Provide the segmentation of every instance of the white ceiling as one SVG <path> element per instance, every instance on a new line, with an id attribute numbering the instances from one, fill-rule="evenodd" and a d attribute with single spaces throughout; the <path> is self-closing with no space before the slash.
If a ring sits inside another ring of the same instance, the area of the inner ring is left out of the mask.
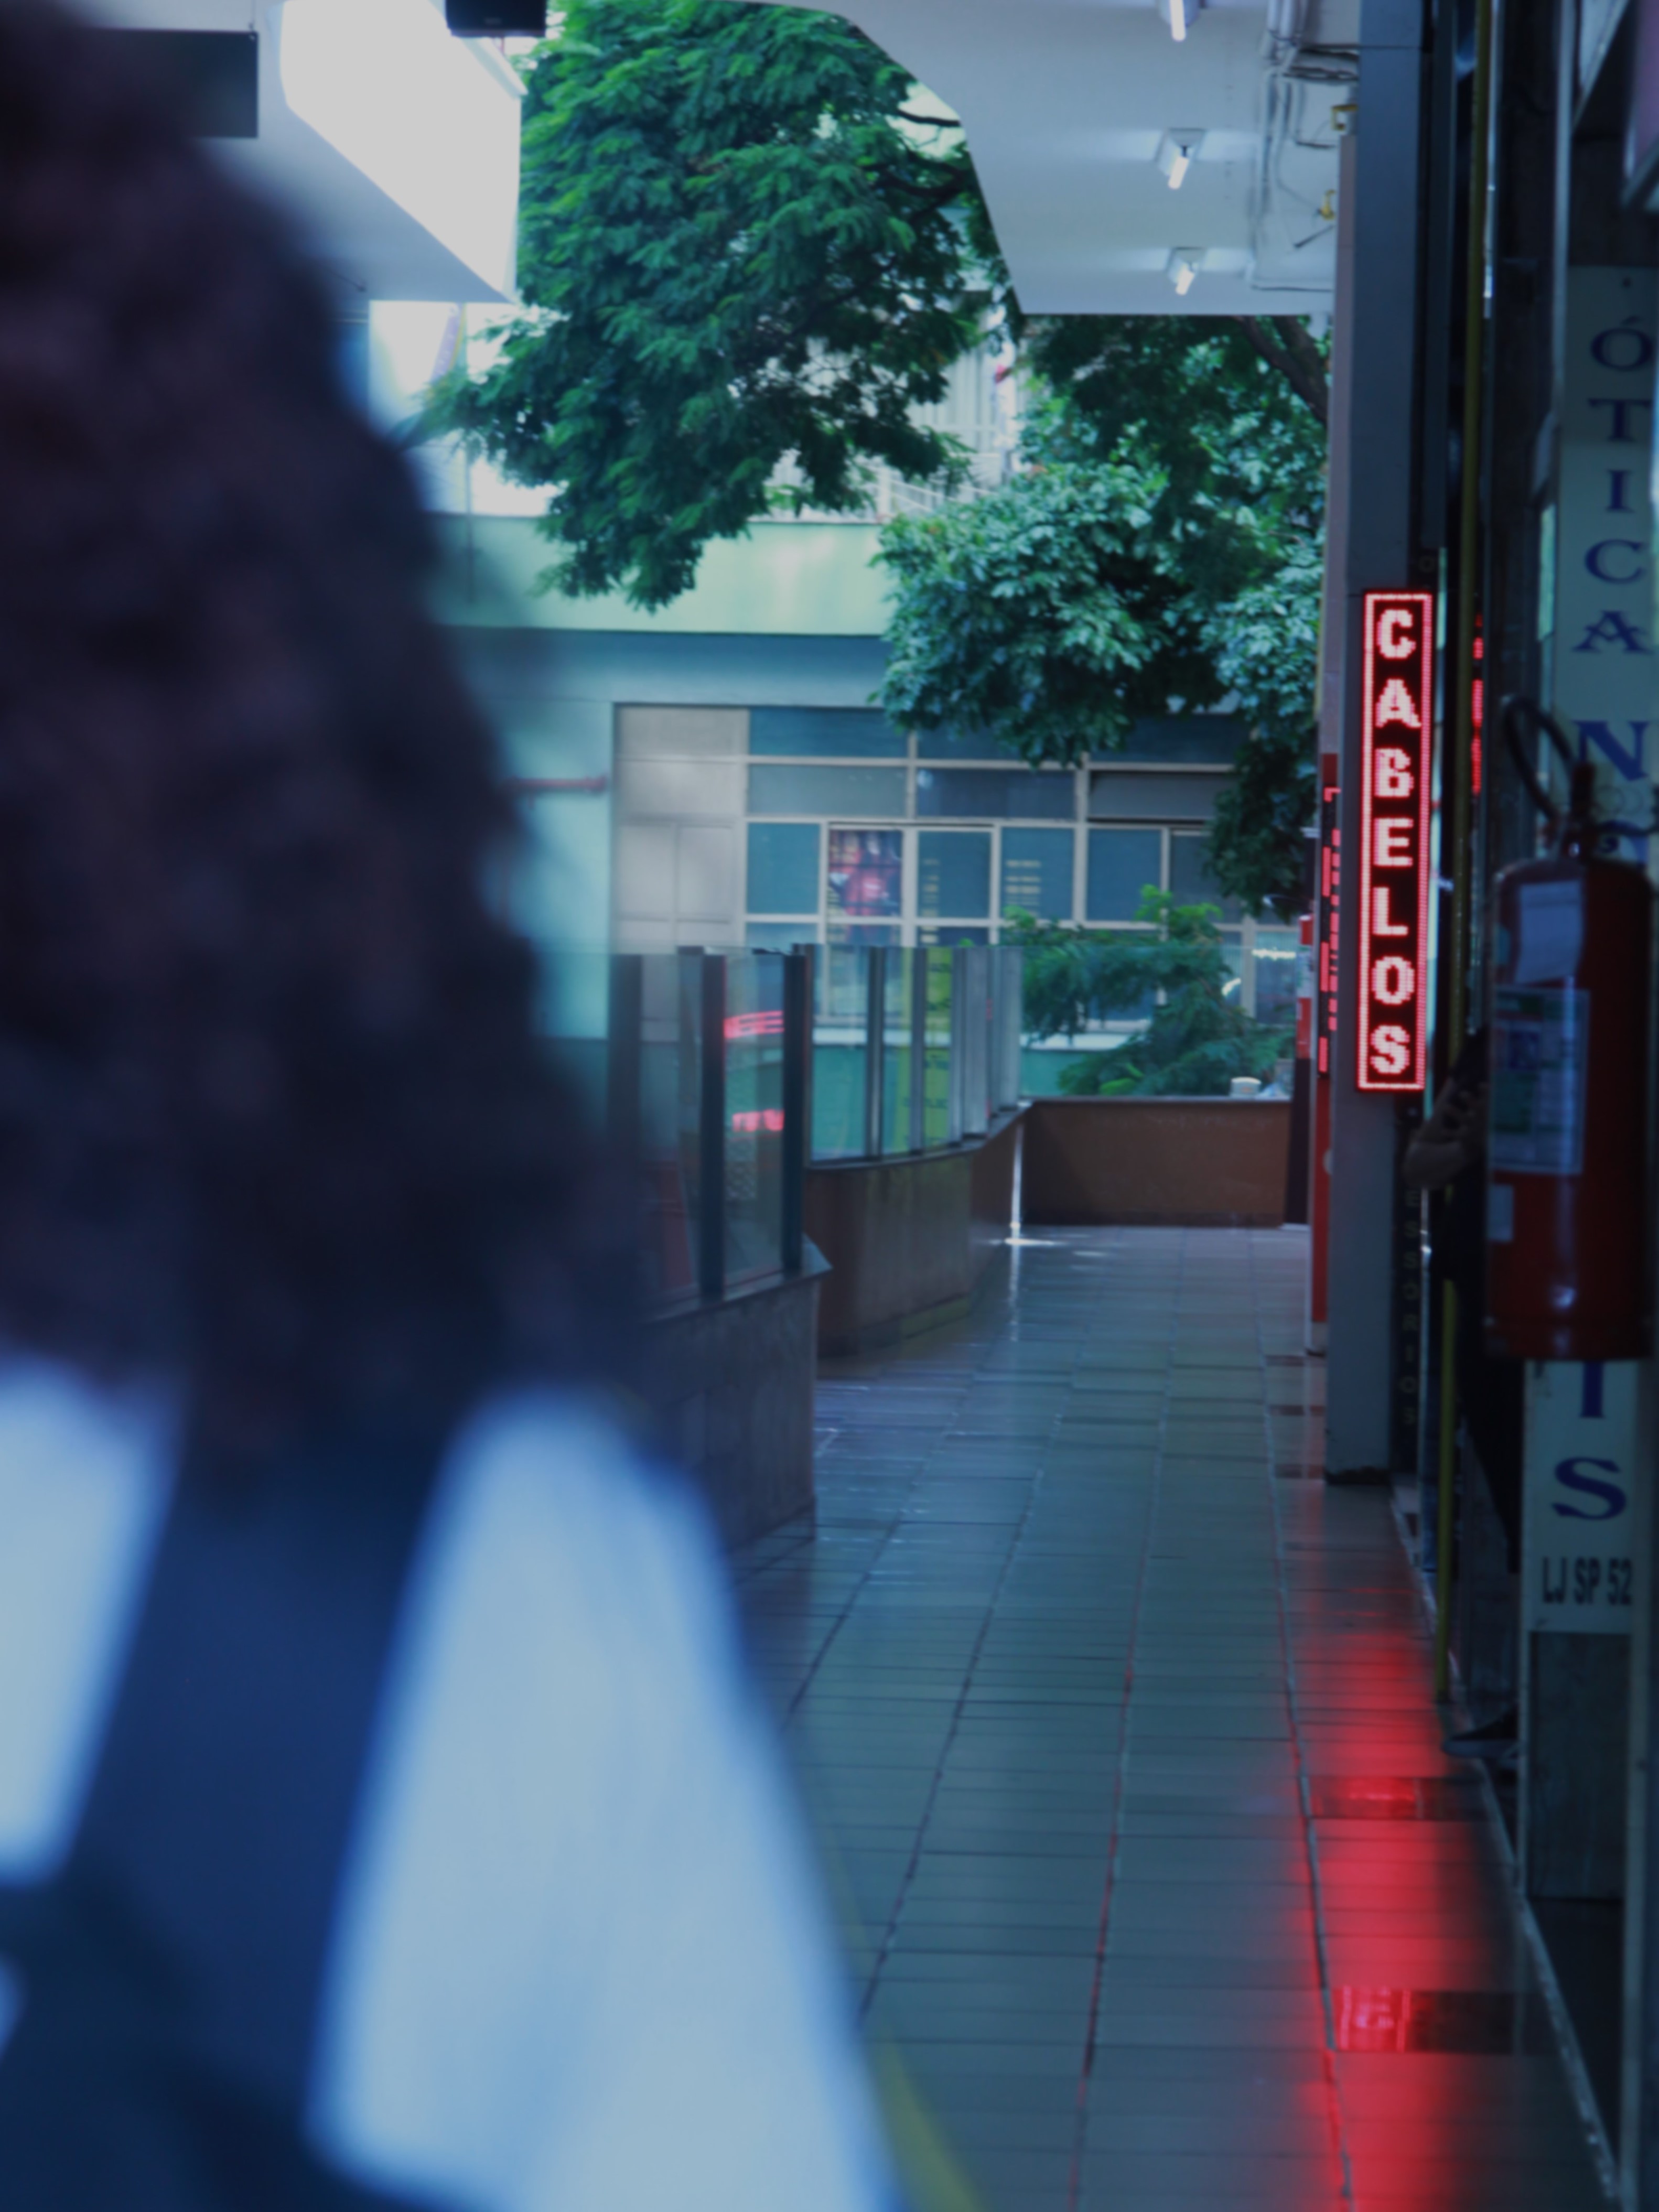
<path id="1" fill-rule="evenodd" d="M 453 302 L 504 301 L 513 291 L 518 187 L 520 88 L 510 70 L 486 45 L 450 38 L 439 0 L 79 0 L 100 20 L 125 28 L 258 31 L 261 36 L 258 138 L 214 142 L 216 154 L 256 190 L 281 206 L 349 297 Z"/>
<path id="2" fill-rule="evenodd" d="M 1266 58 L 1267 6 L 1210 0 L 1179 44 L 1154 0 L 843 0 L 836 7 L 961 117 L 1022 306 L 1030 313 L 1319 313 L 1328 308 L 1334 273 L 1334 224 L 1321 208 L 1337 184 L 1338 162 L 1332 108 L 1352 96 L 1351 87 L 1276 76 Z M 1311 30 L 1326 44 L 1358 42 L 1358 0 L 1280 0 L 1274 12 L 1312 14 Z M 1171 191 L 1156 157 L 1166 131 L 1205 131 L 1201 152 L 1179 190 Z M 1168 277 L 1170 254 L 1181 249 L 1200 249 L 1205 258 L 1191 289 L 1179 299 Z"/>

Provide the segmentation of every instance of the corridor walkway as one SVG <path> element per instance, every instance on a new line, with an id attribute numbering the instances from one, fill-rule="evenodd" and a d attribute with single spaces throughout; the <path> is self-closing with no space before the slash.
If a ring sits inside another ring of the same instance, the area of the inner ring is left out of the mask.
<path id="1" fill-rule="evenodd" d="M 871 2033 L 890 2039 L 994 2212 L 1589 2212 L 1604 2203 L 1474 1783 L 1440 1755 L 1423 1620 L 1385 1492 L 1328 1490 L 1319 1479 L 1320 1368 L 1299 1356 L 1303 1243 L 1297 1231 L 1039 1231 L 1012 1251 L 1012 1279 L 973 1322 L 823 1378 L 817 1530 L 785 1529 L 736 1562 L 753 1642 L 842 1884 Z"/>

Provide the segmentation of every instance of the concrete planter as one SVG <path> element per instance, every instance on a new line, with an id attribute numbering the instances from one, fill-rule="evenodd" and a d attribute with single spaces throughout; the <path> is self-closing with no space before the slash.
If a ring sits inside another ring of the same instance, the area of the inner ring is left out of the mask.
<path id="1" fill-rule="evenodd" d="M 1029 1224 L 1086 1224 L 1279 1226 L 1283 1222 L 1291 1110 L 1289 1100 L 1124 1097 L 1038 1099 L 1027 1109 L 1023 1171 L 1023 1218 Z"/>
<path id="2" fill-rule="evenodd" d="M 931 1153 L 814 1165 L 806 1175 L 805 1229 L 831 1268 L 823 1287 L 818 1338 L 820 1353 L 840 1356 L 873 1347 L 963 1315 L 989 1263 L 1008 1233 L 1021 1110 L 1005 1115 L 988 1136 Z"/>
<path id="3" fill-rule="evenodd" d="M 684 1304 L 658 1315 L 648 1323 L 652 1403 L 667 1441 L 704 1492 L 726 1542 L 738 1545 L 812 1509 L 814 1417 L 817 1302 L 824 1272 L 822 1261 L 810 1253 L 803 1273 L 734 1291 L 716 1303 Z"/>

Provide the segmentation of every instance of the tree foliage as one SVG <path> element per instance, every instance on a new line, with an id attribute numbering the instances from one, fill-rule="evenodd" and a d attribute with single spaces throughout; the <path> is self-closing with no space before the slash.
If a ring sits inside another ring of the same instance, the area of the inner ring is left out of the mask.
<path id="1" fill-rule="evenodd" d="M 897 584 L 882 702 L 898 726 L 984 731 L 1028 760 L 1073 763 L 1121 742 L 1139 714 L 1164 713 L 1171 691 L 1198 692 L 1194 704 L 1212 703 L 1223 689 L 1206 662 L 1192 595 L 1162 550 L 1152 523 L 1164 487 L 1144 468 L 1060 460 L 924 520 L 896 520 L 884 532 L 882 559 Z"/>
<path id="2" fill-rule="evenodd" d="M 1116 1047 L 1081 1054 L 1062 1071 L 1060 1087 L 1069 1095 L 1224 1095 L 1235 1076 L 1266 1078 L 1291 1047 L 1291 1037 L 1246 1015 L 1234 1000 L 1213 906 L 1177 906 L 1168 894 L 1150 890 L 1143 897 L 1139 918 L 1152 929 L 1076 932 L 1018 915 L 1003 935 L 1024 945 L 1024 1019 L 1029 1036 L 1073 1037 L 1091 1022 L 1147 1016 L 1146 1026 Z"/>
<path id="3" fill-rule="evenodd" d="M 1070 761 L 1115 744 L 1138 714 L 1206 706 L 1234 694 L 1248 734 L 1212 830 L 1208 858 L 1218 881 L 1252 909 L 1294 913 L 1305 901 L 1303 826 L 1311 811 L 1313 714 L 1322 535 L 1324 431 L 1304 387 L 1320 352 L 1304 330 L 1295 386 L 1235 320 L 1172 318 L 1069 318 L 1033 325 L 1025 334 L 1026 358 L 1054 396 L 1028 437 L 1025 472 L 978 506 L 992 509 L 983 523 L 966 504 L 884 532 L 884 557 L 896 581 L 884 706 L 924 727 L 987 728 L 1028 759 Z M 1090 516 L 1089 538 L 1071 556 L 1050 555 L 1048 527 L 1060 483 L 1067 511 Z"/>
<path id="4" fill-rule="evenodd" d="M 561 550 L 552 580 L 579 594 L 623 586 L 638 605 L 659 607 L 688 587 L 708 542 L 739 534 L 773 503 L 787 462 L 796 505 L 843 510 L 860 502 L 868 464 L 880 461 L 913 479 L 951 482 L 962 463 L 953 441 L 915 420 L 915 408 L 943 397 L 948 369 L 982 331 L 988 228 L 961 137 L 908 118 L 908 76 L 839 17 L 735 0 L 571 0 L 558 38 L 538 49 L 526 75 L 519 276 L 526 312 L 506 325 L 495 361 L 474 379 L 459 369 L 438 400 L 434 426 L 465 433 L 515 481 L 555 492 L 544 530 Z"/>

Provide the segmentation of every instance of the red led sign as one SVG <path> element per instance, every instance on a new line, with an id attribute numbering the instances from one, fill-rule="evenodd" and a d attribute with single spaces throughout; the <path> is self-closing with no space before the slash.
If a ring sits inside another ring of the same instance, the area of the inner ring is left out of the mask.
<path id="1" fill-rule="evenodd" d="M 1362 830 L 1358 862 L 1358 1086 L 1362 1091 L 1410 1093 L 1424 1087 L 1427 1042 L 1426 959 L 1428 939 L 1430 791 L 1431 759 L 1433 601 L 1425 592 L 1375 592 L 1365 594 L 1364 621 Z"/>

